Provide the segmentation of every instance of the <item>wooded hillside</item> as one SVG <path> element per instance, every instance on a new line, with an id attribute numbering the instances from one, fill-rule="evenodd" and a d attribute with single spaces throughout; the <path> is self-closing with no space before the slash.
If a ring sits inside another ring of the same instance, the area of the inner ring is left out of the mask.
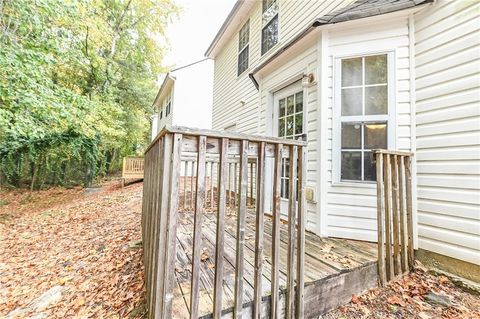
<path id="1" fill-rule="evenodd" d="M 162 70 L 164 28 L 179 11 L 172 0 L 0 0 L 0 182 L 16 186 L 29 185 L 32 189 L 50 185 L 90 184 L 95 178 L 118 168 L 122 156 L 140 153 L 148 142 L 149 123 L 156 89 L 156 77 Z"/>

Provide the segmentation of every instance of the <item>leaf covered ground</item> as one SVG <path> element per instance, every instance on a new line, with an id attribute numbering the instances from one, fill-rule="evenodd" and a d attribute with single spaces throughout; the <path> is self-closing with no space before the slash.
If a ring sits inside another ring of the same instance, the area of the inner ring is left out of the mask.
<path id="1" fill-rule="evenodd" d="M 437 318 L 452 319 L 475 319 L 480 318 L 480 297 L 466 292 L 457 287 L 445 276 L 436 276 L 430 273 L 416 260 L 416 266 L 414 271 L 400 279 L 393 281 L 383 288 L 375 288 L 360 296 L 353 295 L 350 303 L 326 314 L 318 319 L 338 319 L 383 318 L 408 318 L 431 319 Z"/>
<path id="2" fill-rule="evenodd" d="M 57 188 L 34 192 L 0 189 L 0 318 L 107 318 L 139 318 L 145 316 L 144 305 L 145 291 L 144 287 L 142 253 L 138 246 L 141 235 L 140 225 L 142 184 L 134 184 L 121 189 L 117 182 L 107 182 L 99 193 L 87 194 L 80 188 L 68 189 Z M 413 273 L 382 288 L 375 288 L 360 296 L 353 296 L 350 303 L 321 317 L 323 319 L 385 318 L 418 318 L 422 319 L 439 318 L 480 318 L 480 298 L 465 292 L 455 286 L 445 277 L 432 275 L 419 265 Z M 440 305 L 427 300 L 430 293 L 449 305 Z"/>
<path id="3" fill-rule="evenodd" d="M 39 315 L 37 318 L 64 318 L 68 317 L 93 318 L 129 318 L 141 317 L 143 313 L 144 294 L 142 251 L 134 243 L 141 239 L 140 223 L 142 184 L 133 184 L 121 190 L 118 181 L 105 184 L 100 192 L 88 195 L 81 188 L 69 189 L 56 188 L 44 191 L 31 192 L 0 190 L 0 319 L 7 316 L 22 318 Z M 47 302 L 40 296 L 53 291 L 58 294 L 59 298 L 51 297 L 55 301 Z"/>

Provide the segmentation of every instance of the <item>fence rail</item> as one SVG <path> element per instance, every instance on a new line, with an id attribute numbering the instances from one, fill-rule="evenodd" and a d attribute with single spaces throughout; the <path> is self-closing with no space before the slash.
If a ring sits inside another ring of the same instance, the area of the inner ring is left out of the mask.
<path id="1" fill-rule="evenodd" d="M 255 197 L 255 248 L 253 302 L 253 318 L 270 317 L 277 318 L 282 311 L 279 306 L 280 198 L 280 184 L 282 172 L 282 161 L 289 160 L 290 177 L 288 218 L 287 289 L 285 296 L 285 318 L 304 318 L 304 286 L 305 196 L 304 192 L 306 176 L 305 142 L 241 134 L 173 127 L 167 127 L 158 135 L 145 154 L 145 172 L 142 217 L 142 236 L 144 251 L 148 312 L 150 318 L 172 318 L 172 306 L 176 253 L 177 211 L 181 209 L 190 208 L 194 211 L 190 297 L 189 312 L 191 318 L 198 318 L 200 269 L 202 245 L 202 227 L 205 210 L 213 204 L 216 215 L 215 262 L 214 273 L 213 318 L 220 318 L 222 313 L 222 283 L 224 279 L 225 219 L 227 205 L 236 210 L 236 246 L 234 302 L 234 318 L 241 318 L 245 307 L 243 282 L 244 278 L 245 221 L 248 199 Z M 264 224 L 265 204 L 269 200 L 273 207 L 272 256 L 270 314 L 262 313 L 262 282 L 264 258 Z M 273 196 L 266 197 L 266 184 L 268 178 L 273 179 Z M 267 161 L 273 163 L 274 170 L 270 177 L 266 172 Z"/>
<path id="2" fill-rule="evenodd" d="M 384 286 L 389 281 L 407 272 L 412 268 L 414 259 L 413 236 L 412 199 L 412 153 L 404 152 L 381 150 L 376 150 L 375 152 L 377 183 L 377 223 L 378 227 L 377 231 L 378 235 L 378 273 L 380 285 Z"/>

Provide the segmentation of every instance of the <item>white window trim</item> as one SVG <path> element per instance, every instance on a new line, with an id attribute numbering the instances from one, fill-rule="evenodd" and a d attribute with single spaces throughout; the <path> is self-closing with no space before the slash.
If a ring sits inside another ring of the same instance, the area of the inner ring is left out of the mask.
<path id="1" fill-rule="evenodd" d="M 248 19 L 242 26 L 239 31 L 238 34 L 238 44 L 240 41 L 240 33 L 243 28 L 248 25 L 248 40 L 246 44 L 240 49 L 238 50 L 237 54 L 237 77 L 239 77 L 242 75 L 249 69 L 250 65 L 250 50 L 249 46 L 250 42 L 250 19 Z M 249 51 L 247 55 L 247 67 L 240 74 L 238 71 L 239 70 L 240 54 L 247 48 L 247 46 Z"/>
<path id="2" fill-rule="evenodd" d="M 281 30 L 280 21 L 280 1 L 277 0 L 277 9 L 276 14 L 272 15 L 272 16 L 268 21 L 264 22 L 263 19 L 263 13 L 264 15 L 263 6 L 263 1 L 261 2 L 262 4 L 261 22 L 260 35 L 260 54 L 261 58 L 263 58 L 269 55 L 269 53 L 275 51 L 274 49 L 279 45 L 280 41 L 280 34 Z M 277 17 L 277 43 L 276 43 L 270 48 L 269 49 L 262 53 L 263 39 L 263 29 L 272 21 L 275 16 Z"/>
<path id="3" fill-rule="evenodd" d="M 358 186 L 375 187 L 376 181 L 341 181 L 341 119 L 341 60 L 343 59 L 370 56 L 372 55 L 387 54 L 387 59 L 388 111 L 388 115 L 368 116 L 374 121 L 388 121 L 387 130 L 387 149 L 396 149 L 396 98 L 395 94 L 396 90 L 396 61 L 395 50 L 384 50 L 386 51 L 365 52 L 353 55 L 347 55 L 343 56 L 339 55 L 333 57 L 334 76 L 333 81 L 334 90 L 333 111 L 332 153 L 332 182 L 334 185 L 349 186 Z M 360 121 L 365 117 L 361 116 L 343 116 L 350 121 Z"/>
<path id="4" fill-rule="evenodd" d="M 302 129 L 305 135 L 306 134 L 307 112 L 306 101 L 306 97 L 307 92 L 305 88 L 299 83 L 295 83 L 291 85 L 274 93 L 273 96 L 274 99 L 273 104 L 273 136 L 278 137 L 278 132 L 279 110 L 279 100 L 283 99 L 293 94 L 299 93 L 301 90 L 303 93 L 303 118 Z"/>

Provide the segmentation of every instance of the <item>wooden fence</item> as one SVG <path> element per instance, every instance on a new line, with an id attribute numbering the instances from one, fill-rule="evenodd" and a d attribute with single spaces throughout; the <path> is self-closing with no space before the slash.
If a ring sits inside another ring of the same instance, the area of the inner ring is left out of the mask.
<path id="1" fill-rule="evenodd" d="M 380 285 L 383 286 L 392 279 L 407 272 L 412 268 L 414 259 L 413 238 L 412 199 L 412 174 L 411 165 L 413 156 L 411 153 L 394 151 L 380 150 L 376 150 L 377 195 L 378 250 L 378 272 Z"/>
<path id="2" fill-rule="evenodd" d="M 220 318 L 222 309 L 222 290 L 224 254 L 225 218 L 229 179 L 234 179 L 237 214 L 234 307 L 234 318 L 241 318 L 245 306 L 243 285 L 244 271 L 245 220 L 249 187 L 249 171 L 255 168 L 255 172 L 250 172 L 250 179 L 254 178 L 256 220 L 254 273 L 253 318 L 268 317 L 277 318 L 281 312 L 279 308 L 280 198 L 280 189 L 282 161 L 289 159 L 289 187 L 287 273 L 287 289 L 285 297 L 286 318 L 303 318 L 304 314 L 305 187 L 306 177 L 306 142 L 223 132 L 191 130 L 186 128 L 166 127 L 151 144 L 145 154 L 145 172 L 142 217 L 142 237 L 144 248 L 144 257 L 148 312 L 150 318 L 172 318 L 172 306 L 176 253 L 177 214 L 181 201 L 179 197 L 182 171 L 186 172 L 185 163 L 188 159 L 195 158 L 193 166 L 195 185 L 191 188 L 194 199 L 194 216 L 191 279 L 189 312 L 191 318 L 198 318 L 199 285 L 202 244 L 201 228 L 207 203 L 207 171 L 214 171 L 209 183 L 215 182 L 217 191 L 216 218 L 213 318 Z M 272 202 L 272 257 L 270 314 L 262 314 L 262 284 L 264 248 L 264 218 L 266 200 Z M 267 159 L 274 163 L 273 181 L 273 196 L 266 198 L 266 176 L 265 171 Z M 228 173 L 231 162 L 239 168 Z M 212 170 L 212 161 L 216 167 Z"/>

